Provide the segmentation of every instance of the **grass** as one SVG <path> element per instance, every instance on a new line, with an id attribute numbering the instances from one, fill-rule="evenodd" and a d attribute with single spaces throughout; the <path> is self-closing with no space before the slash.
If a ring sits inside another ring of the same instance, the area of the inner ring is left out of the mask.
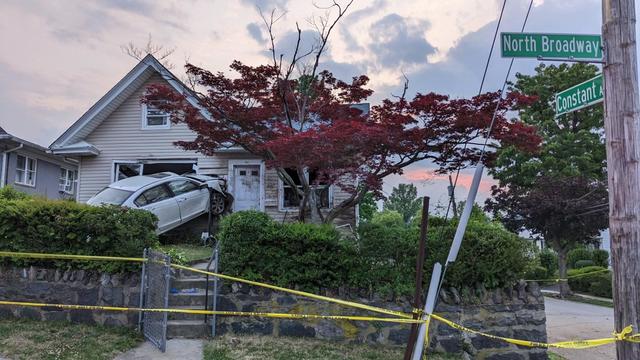
<path id="1" fill-rule="evenodd" d="M 162 245 L 161 250 L 165 252 L 177 252 L 183 254 L 185 263 L 191 263 L 201 261 L 208 261 L 213 252 L 211 247 L 192 244 L 174 244 L 172 245 Z"/>
<path id="2" fill-rule="evenodd" d="M 404 348 L 398 347 L 386 347 L 363 344 L 343 344 L 318 340 L 281 337 L 277 338 L 267 337 L 222 337 L 205 344 L 204 353 L 204 360 L 256 360 L 260 359 L 279 360 L 318 360 L 331 359 L 354 360 L 391 360 L 402 359 L 404 352 Z M 462 358 L 456 355 L 434 354 L 428 359 L 439 360 L 456 360 Z"/>
<path id="3" fill-rule="evenodd" d="M 548 356 L 549 360 L 566 360 L 566 358 L 556 353 L 555 353 L 548 351 Z"/>
<path id="4" fill-rule="evenodd" d="M 119 353 L 130 349 L 139 344 L 142 340 L 141 336 L 132 330 L 124 328 L 97 326 L 93 326 L 63 322 L 49 322 L 29 320 L 10 320 L 2 319 L 0 323 L 0 355 L 15 360 L 74 360 L 79 359 L 94 360 L 111 359 Z"/>
<path id="5" fill-rule="evenodd" d="M 613 308 L 613 302 L 595 299 L 588 298 L 580 296 L 574 295 L 570 295 L 566 297 L 566 300 L 594 305 L 607 307 L 612 308 Z"/>

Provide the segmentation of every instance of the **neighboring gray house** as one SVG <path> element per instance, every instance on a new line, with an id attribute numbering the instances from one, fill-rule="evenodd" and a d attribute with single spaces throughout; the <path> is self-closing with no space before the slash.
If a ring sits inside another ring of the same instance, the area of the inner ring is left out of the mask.
<path id="1" fill-rule="evenodd" d="M 72 160 L 50 154 L 47 148 L 13 136 L 0 127 L 0 188 L 9 185 L 25 193 L 41 195 L 51 199 L 62 199 L 69 198 L 74 199 L 76 195 L 77 179 L 77 161 Z"/>
<path id="2" fill-rule="evenodd" d="M 294 219 L 297 213 L 297 198 L 293 197 L 294 192 L 282 183 L 275 170 L 266 168 L 264 160 L 241 149 L 232 147 L 220 150 L 213 156 L 206 156 L 200 153 L 185 150 L 174 145 L 174 141 L 195 139 L 196 134 L 183 123 L 175 124 L 171 123 L 168 115 L 140 102 L 148 86 L 152 84 L 167 84 L 186 96 L 191 103 L 198 108 L 196 96 L 152 55 L 148 55 L 57 139 L 49 147 L 53 154 L 79 158 L 77 200 L 84 203 L 103 188 L 113 182 L 130 176 L 168 171 L 177 173 L 194 172 L 201 174 L 216 175 L 227 178 L 229 191 L 234 197 L 233 211 L 252 209 L 264 211 L 277 220 Z M 322 201 L 328 208 L 350 195 L 338 187 L 333 186 L 322 192 Z M 355 224 L 357 208 L 353 208 L 349 215 L 337 220 L 338 224 Z M 202 117 L 210 118 L 210 114 L 201 108 Z"/>

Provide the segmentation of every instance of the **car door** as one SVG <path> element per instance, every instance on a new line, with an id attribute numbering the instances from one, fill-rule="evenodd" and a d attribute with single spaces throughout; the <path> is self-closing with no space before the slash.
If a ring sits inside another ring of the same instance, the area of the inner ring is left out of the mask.
<path id="1" fill-rule="evenodd" d="M 208 207 L 207 206 L 209 197 L 208 190 L 191 181 L 182 179 L 180 180 L 175 180 L 168 183 L 169 188 L 171 189 L 179 206 L 182 222 L 187 221 L 207 211 Z"/>
<path id="2" fill-rule="evenodd" d="M 134 200 L 135 205 L 142 209 L 147 210 L 155 214 L 158 218 L 158 224 L 157 231 L 159 234 L 167 231 L 179 225 L 181 222 L 180 212 L 178 204 L 176 200 L 166 184 L 161 184 L 145 190 Z"/>

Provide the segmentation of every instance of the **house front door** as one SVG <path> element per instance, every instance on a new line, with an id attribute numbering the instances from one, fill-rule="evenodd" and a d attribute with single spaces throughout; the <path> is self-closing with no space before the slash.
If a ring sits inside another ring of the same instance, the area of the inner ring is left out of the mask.
<path id="1" fill-rule="evenodd" d="M 260 165 L 235 165 L 233 174 L 234 176 L 233 190 L 234 201 L 233 205 L 234 211 L 251 210 L 260 210 Z"/>

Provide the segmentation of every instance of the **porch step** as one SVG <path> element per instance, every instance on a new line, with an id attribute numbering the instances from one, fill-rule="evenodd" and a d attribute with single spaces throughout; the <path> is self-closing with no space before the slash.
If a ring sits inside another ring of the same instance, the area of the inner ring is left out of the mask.
<path id="1" fill-rule="evenodd" d="M 169 307 L 179 307 L 204 308 L 205 302 L 205 291 L 202 289 L 198 289 L 196 292 L 184 293 L 169 294 Z M 209 303 L 211 303 L 214 294 L 210 291 L 208 295 Z"/>
<path id="2" fill-rule="evenodd" d="M 205 318 L 205 315 L 201 314 L 178 313 L 168 313 L 168 320 L 197 320 L 203 322 Z M 171 309 L 187 309 L 200 310 L 204 310 L 204 307 L 186 306 L 172 306 Z"/>
<path id="3" fill-rule="evenodd" d="M 189 289 L 200 289 L 205 290 L 207 282 L 205 277 L 189 277 L 185 278 L 172 279 L 171 284 L 172 289 L 182 290 Z M 209 280 L 209 286 L 210 292 L 213 288 L 213 280 L 211 277 Z"/>
<path id="4" fill-rule="evenodd" d="M 167 322 L 167 338 L 187 338 L 191 339 L 198 338 L 205 338 L 211 335 L 211 327 L 202 320 L 171 320 Z"/>

